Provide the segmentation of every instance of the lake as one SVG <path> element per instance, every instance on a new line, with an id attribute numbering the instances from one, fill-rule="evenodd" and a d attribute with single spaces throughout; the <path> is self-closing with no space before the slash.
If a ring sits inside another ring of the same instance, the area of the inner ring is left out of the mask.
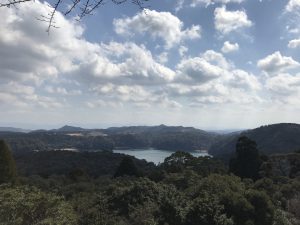
<path id="1" fill-rule="evenodd" d="M 162 163 L 166 157 L 170 156 L 171 154 L 175 152 L 176 151 L 170 151 L 154 149 L 130 149 L 128 150 L 113 150 L 114 153 L 120 153 L 130 155 L 135 157 L 139 159 L 145 159 L 146 161 L 156 163 L 154 164 Z M 194 151 L 189 153 L 196 157 L 203 156 L 209 156 L 209 154 L 201 152 Z"/>

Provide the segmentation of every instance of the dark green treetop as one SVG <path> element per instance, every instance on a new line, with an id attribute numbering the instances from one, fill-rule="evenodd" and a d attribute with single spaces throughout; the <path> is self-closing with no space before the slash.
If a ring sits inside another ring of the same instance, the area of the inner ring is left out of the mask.
<path id="1" fill-rule="evenodd" d="M 139 176 L 139 172 L 138 169 L 135 164 L 131 157 L 127 156 L 125 156 L 122 160 L 118 168 L 117 169 L 115 174 L 114 177 L 127 176 Z"/>
<path id="2" fill-rule="evenodd" d="M 0 184 L 5 183 L 11 182 L 15 182 L 17 175 L 15 162 L 13 157 L 11 153 L 10 147 L 8 146 L 4 140 L 0 140 Z"/>
<path id="3" fill-rule="evenodd" d="M 229 167 L 230 171 L 231 172 L 238 176 L 242 178 L 250 178 L 255 180 L 259 178 L 259 169 L 262 163 L 256 142 L 252 140 L 245 136 L 243 136 L 238 139 L 236 146 L 236 152 L 235 157 L 231 159 Z"/>

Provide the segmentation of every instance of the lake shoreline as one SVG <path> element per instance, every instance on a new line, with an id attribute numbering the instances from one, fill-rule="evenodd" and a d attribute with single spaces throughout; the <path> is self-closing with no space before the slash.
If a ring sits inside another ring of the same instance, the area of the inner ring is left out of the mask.
<path id="1" fill-rule="evenodd" d="M 148 162 L 152 162 L 156 164 L 158 164 L 163 162 L 165 158 L 176 152 L 176 151 L 163 150 L 151 148 L 146 149 L 142 148 L 140 149 L 115 149 L 114 148 L 113 153 L 117 153 L 122 154 L 133 156 L 138 159 L 146 160 Z M 189 153 L 194 156 L 197 157 L 203 157 L 208 156 L 212 157 L 206 152 L 196 151 L 191 151 L 187 153 Z"/>

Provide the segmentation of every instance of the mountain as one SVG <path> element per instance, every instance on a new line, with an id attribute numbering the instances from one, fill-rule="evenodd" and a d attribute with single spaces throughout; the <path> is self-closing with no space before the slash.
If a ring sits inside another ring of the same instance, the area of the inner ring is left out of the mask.
<path id="1" fill-rule="evenodd" d="M 113 127 L 106 129 L 85 129 L 80 127 L 70 126 L 67 125 L 57 129 L 46 131 L 38 131 L 27 133 L 20 133 L 19 129 L 15 130 L 10 128 L 10 132 L 0 132 L 0 138 L 7 140 L 15 152 L 19 151 L 59 149 L 70 148 L 75 148 L 83 151 L 93 149 L 110 150 L 114 148 L 123 149 L 151 148 L 174 151 L 208 150 L 211 155 L 216 156 L 225 156 L 230 157 L 235 150 L 235 146 L 237 141 L 240 136 L 244 135 L 257 142 L 259 150 L 265 154 L 284 153 L 290 153 L 300 149 L 300 124 L 283 123 L 264 126 L 250 130 L 240 131 L 228 134 L 221 134 L 209 132 L 191 127 L 158 125 L 160 126 L 141 126 Z M 14 133 L 13 131 L 19 131 Z"/>
<path id="2" fill-rule="evenodd" d="M 171 133 L 178 132 L 191 132 L 200 131 L 202 130 L 197 129 L 192 127 L 174 126 L 168 126 L 161 124 L 163 125 L 155 126 L 133 126 L 115 127 L 111 127 L 104 130 L 103 131 L 107 134 L 132 134 L 151 133 L 164 133 L 173 132 Z M 202 132 L 206 132 L 204 131 L 202 131 Z"/>
<path id="3" fill-rule="evenodd" d="M 66 125 L 58 129 L 51 130 L 51 131 L 60 132 L 81 132 L 86 131 L 88 130 L 80 127 L 78 127 Z"/>
<path id="4" fill-rule="evenodd" d="M 215 156 L 228 155 L 232 154 L 235 150 L 235 146 L 237 141 L 239 137 L 244 135 L 253 140 L 256 141 L 259 151 L 260 151 L 266 154 L 283 153 L 290 153 L 300 149 L 300 124 L 284 123 L 279 124 L 275 124 L 263 126 L 250 130 L 244 131 L 240 133 L 233 133 L 221 136 L 220 135 L 213 145 L 209 148 L 209 153 Z"/>
<path id="5" fill-rule="evenodd" d="M 16 133 L 0 133 L 0 138 L 7 140 L 14 152 L 21 152 L 33 150 L 44 150 L 57 149 L 74 148 L 80 151 L 99 150 L 112 150 L 113 148 L 124 149 L 151 148 L 174 151 L 208 150 L 211 145 L 214 141 L 218 134 L 197 129 L 192 127 L 174 126 L 167 126 L 163 125 L 155 126 L 142 126 L 120 127 L 114 127 L 106 129 L 86 129 L 79 127 L 70 126 L 66 125 L 58 129 L 48 130 L 38 130 L 28 133 L 30 134 Z"/>
<path id="6" fill-rule="evenodd" d="M 203 150 L 207 150 L 213 142 L 216 136 L 219 136 L 215 133 L 209 132 L 191 127 L 158 125 L 160 126 L 141 126 L 119 127 L 112 127 L 101 131 L 106 134 L 112 139 L 115 144 L 115 148 L 122 148 L 126 149 L 131 148 L 153 148 L 174 151 L 184 151 Z"/>
<path id="7" fill-rule="evenodd" d="M 20 128 L 8 127 L 0 127 L 0 132 L 17 132 L 24 133 L 28 133 L 31 131 L 29 130 Z"/>

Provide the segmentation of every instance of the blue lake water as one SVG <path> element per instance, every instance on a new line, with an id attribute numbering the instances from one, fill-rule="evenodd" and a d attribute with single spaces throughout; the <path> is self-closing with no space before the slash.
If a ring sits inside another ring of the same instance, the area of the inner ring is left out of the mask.
<path id="1" fill-rule="evenodd" d="M 130 155 L 135 157 L 139 159 L 145 159 L 146 161 L 156 163 L 154 164 L 162 163 L 166 157 L 170 156 L 171 154 L 175 152 L 176 151 L 171 151 L 152 149 L 130 149 L 128 150 L 113 150 L 114 153 L 120 153 Z M 193 151 L 195 152 L 190 152 L 193 156 L 197 157 L 202 156 L 210 156 L 206 153 L 200 152 Z"/>

